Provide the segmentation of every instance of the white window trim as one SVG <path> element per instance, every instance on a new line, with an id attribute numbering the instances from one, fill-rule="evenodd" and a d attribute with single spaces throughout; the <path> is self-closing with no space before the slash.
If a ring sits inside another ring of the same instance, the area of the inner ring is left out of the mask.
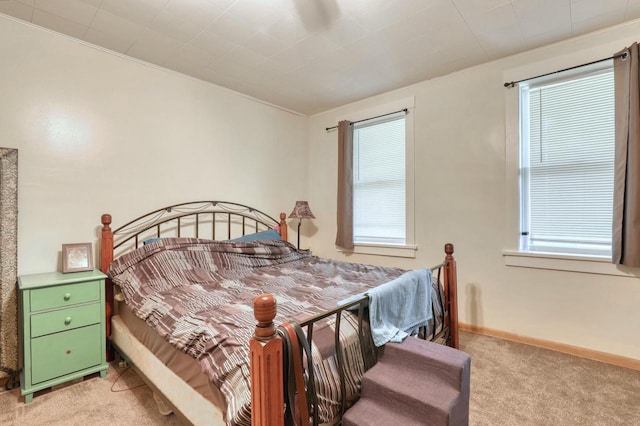
<path id="1" fill-rule="evenodd" d="M 397 245 L 375 244 L 366 244 L 361 243 L 357 244 L 354 244 L 354 248 L 350 250 L 337 247 L 339 252 L 358 254 L 375 255 L 388 256 L 392 257 L 415 258 L 416 256 L 416 252 L 418 248 L 416 245 Z"/>
<path id="2" fill-rule="evenodd" d="M 367 109 L 356 111 L 336 117 L 336 123 L 343 120 L 358 121 L 405 109 L 409 110 L 405 116 L 406 136 L 406 200 L 406 243 L 402 245 L 377 244 L 369 243 L 354 243 L 354 249 L 350 250 L 338 248 L 339 252 L 349 253 L 415 258 L 416 247 L 415 242 L 415 133 L 414 129 L 415 125 L 414 119 L 415 97 L 408 97 Z"/>
<path id="3" fill-rule="evenodd" d="M 628 268 L 621 268 L 611 263 L 611 259 L 606 256 L 595 256 L 575 255 L 539 252 L 528 252 L 520 250 L 502 250 L 505 266 L 560 271 L 575 272 L 591 274 L 632 277 L 638 277 Z"/>
<path id="4" fill-rule="evenodd" d="M 505 157 L 506 163 L 505 184 L 506 198 L 505 215 L 506 219 L 505 230 L 505 248 L 502 252 L 505 266 L 603 275 L 636 277 L 624 268 L 612 264 L 610 257 L 604 256 L 600 257 L 591 255 L 547 253 L 526 251 L 520 247 L 520 207 L 520 102 L 519 89 L 515 87 L 505 89 L 505 128 L 506 138 Z M 596 57 L 570 56 L 564 55 L 562 64 L 551 61 L 533 64 L 507 71 L 503 75 L 503 81 L 515 81 L 525 79 L 536 74 L 540 75 L 579 64 L 592 62 L 611 53 L 603 52 L 591 52 Z"/>

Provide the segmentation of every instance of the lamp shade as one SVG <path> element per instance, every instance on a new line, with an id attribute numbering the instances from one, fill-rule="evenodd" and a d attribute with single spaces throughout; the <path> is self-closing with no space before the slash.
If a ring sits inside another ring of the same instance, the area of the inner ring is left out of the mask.
<path id="1" fill-rule="evenodd" d="M 297 218 L 314 219 L 315 217 L 311 211 L 307 201 L 296 201 L 295 207 L 292 212 L 289 216 L 289 218 Z"/>

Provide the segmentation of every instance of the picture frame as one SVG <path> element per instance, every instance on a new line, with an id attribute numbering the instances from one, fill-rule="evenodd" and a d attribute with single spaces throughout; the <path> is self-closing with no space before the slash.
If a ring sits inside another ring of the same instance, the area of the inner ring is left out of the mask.
<path id="1" fill-rule="evenodd" d="M 71 244 L 62 244 L 62 273 L 68 273 L 84 271 L 89 271 L 93 269 L 92 243 L 75 243 Z"/>

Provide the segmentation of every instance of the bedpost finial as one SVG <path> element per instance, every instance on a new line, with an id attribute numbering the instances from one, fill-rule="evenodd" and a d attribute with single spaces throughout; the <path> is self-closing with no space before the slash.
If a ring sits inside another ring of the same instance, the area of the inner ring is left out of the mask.
<path id="1" fill-rule="evenodd" d="M 259 340 L 266 340 L 271 338 L 277 333 L 273 321 L 277 312 L 277 303 L 275 297 L 271 294 L 263 294 L 258 296 L 254 300 L 254 315 L 258 323 L 255 329 L 255 338 Z"/>
<path id="2" fill-rule="evenodd" d="M 256 297 L 254 301 L 254 315 L 258 322 L 263 323 L 267 323 L 272 322 L 275 317 L 277 310 L 277 303 L 275 297 L 271 294 L 263 294 Z"/>
<path id="3" fill-rule="evenodd" d="M 286 213 L 282 212 L 280 214 L 280 218 L 281 222 L 286 220 Z"/>
<path id="4" fill-rule="evenodd" d="M 444 248 L 445 252 L 448 256 L 450 256 L 452 255 L 454 251 L 454 247 L 453 244 L 449 243 L 447 243 Z"/>
<path id="5" fill-rule="evenodd" d="M 110 214 L 103 214 L 101 217 L 101 222 L 106 229 L 108 229 L 110 224 L 112 223 L 112 218 Z"/>

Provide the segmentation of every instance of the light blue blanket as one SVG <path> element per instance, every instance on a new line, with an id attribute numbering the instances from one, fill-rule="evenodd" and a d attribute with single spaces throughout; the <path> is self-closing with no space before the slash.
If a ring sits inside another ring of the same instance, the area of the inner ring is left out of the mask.
<path id="1" fill-rule="evenodd" d="M 421 269 L 407 272 L 395 279 L 372 289 L 366 293 L 369 297 L 369 317 L 372 335 L 374 343 L 378 348 L 388 342 L 402 342 L 407 336 L 417 333 L 419 327 L 427 325 L 429 320 L 433 317 L 431 299 L 431 285 L 432 275 L 430 269 Z M 356 300 L 363 295 L 359 294 L 339 302 L 339 306 Z"/>

